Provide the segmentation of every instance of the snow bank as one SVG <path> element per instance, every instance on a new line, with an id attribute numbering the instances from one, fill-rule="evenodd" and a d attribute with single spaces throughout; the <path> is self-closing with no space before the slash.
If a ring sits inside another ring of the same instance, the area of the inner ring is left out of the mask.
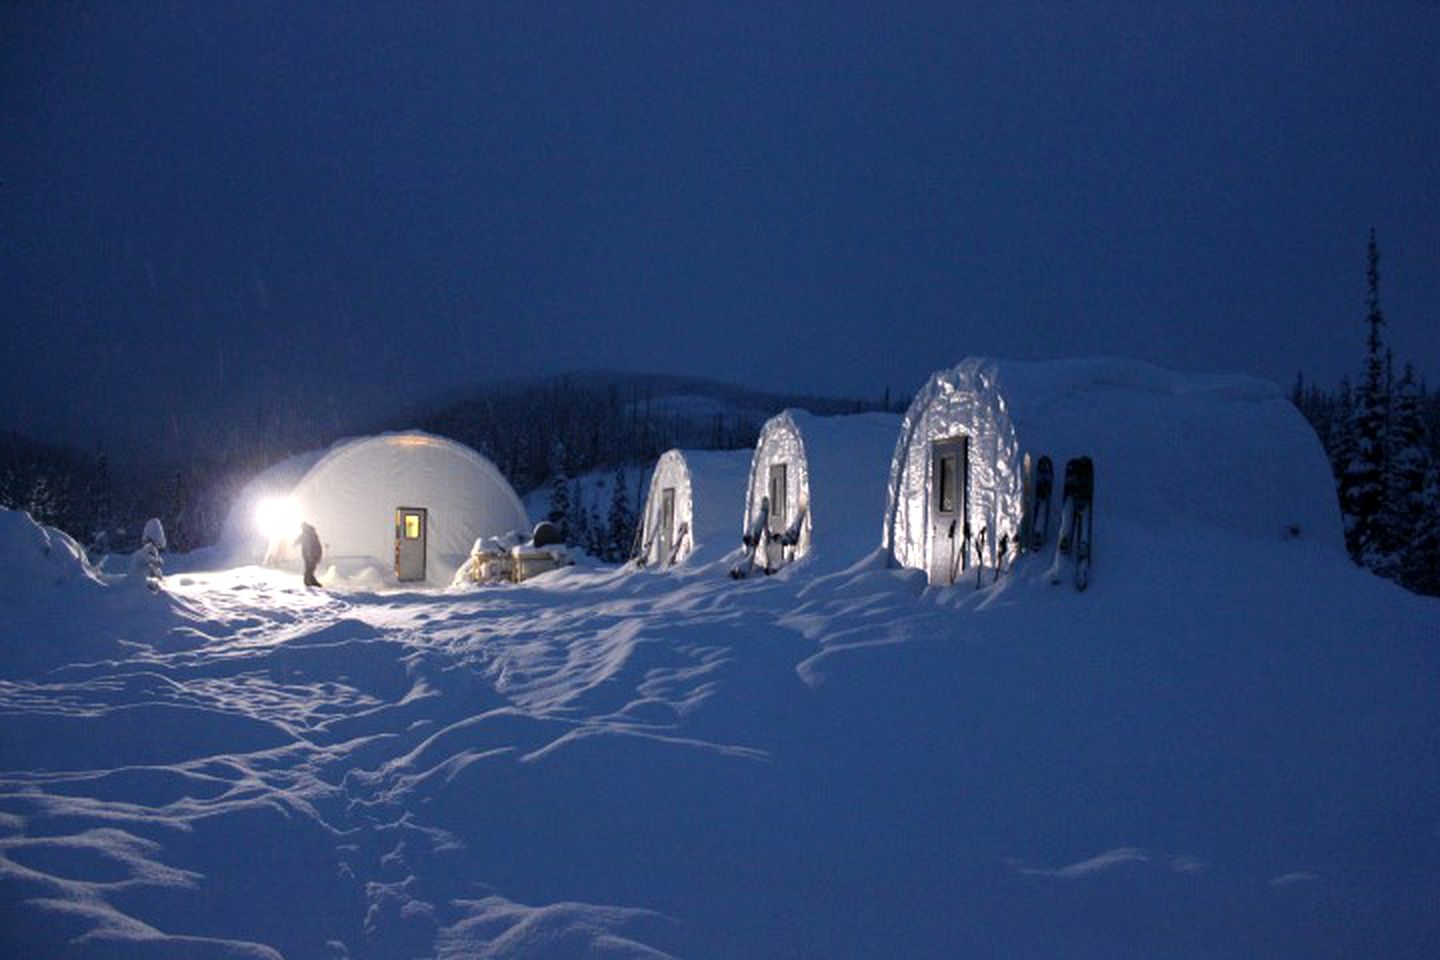
<path id="1" fill-rule="evenodd" d="M 71 536 L 57 529 L 39 525 L 26 512 L 0 507 L 0 601 L 8 606 L 31 602 L 37 598 L 67 588 L 83 590 L 103 589 L 103 581 L 91 566 L 82 547 Z"/>
<path id="2" fill-rule="evenodd" d="M 1295 535 L 1337 549 L 1342 545 L 1340 516 L 1328 463 L 1315 433 L 1276 385 L 1248 377 L 1178 374 L 1130 359 L 1088 359 L 1030 363 L 971 358 L 932 376 L 907 410 L 892 460 L 884 538 L 892 557 L 903 566 L 925 568 L 931 488 L 930 443 L 959 433 L 969 437 L 969 511 L 974 527 L 988 526 L 992 551 L 1002 534 L 1014 541 L 1023 513 L 1022 458 L 1049 455 L 1055 464 L 1056 509 L 1066 460 L 1084 454 L 1094 458 L 1097 526 L 1120 516 L 1152 528 L 1214 527 L 1244 538 L 1272 541 Z"/>
<path id="3" fill-rule="evenodd" d="M 82 547 L 65 532 L 40 525 L 23 512 L 0 507 L 0 677 L 29 676 L 60 664 L 117 655 L 126 646 L 125 635 L 158 627 L 162 633 L 171 621 L 172 604 L 167 596 L 151 594 L 143 577 L 133 578 L 124 574 L 107 581 L 89 562 Z"/>

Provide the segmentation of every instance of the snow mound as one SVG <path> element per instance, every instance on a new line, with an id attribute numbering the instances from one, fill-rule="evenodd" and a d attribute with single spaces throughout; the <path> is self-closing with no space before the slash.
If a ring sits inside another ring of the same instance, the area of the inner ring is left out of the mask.
<path id="1" fill-rule="evenodd" d="M 127 647 L 123 635 L 134 628 L 146 631 L 168 621 L 172 611 L 171 599 L 148 590 L 143 577 L 104 578 L 89 562 L 84 550 L 68 533 L 38 524 L 24 512 L 0 507 L 0 677 L 27 676 L 61 664 L 117 655 Z"/>
<path id="2" fill-rule="evenodd" d="M 39 525 L 26 512 L 0 507 L 0 569 L 3 573 L 3 583 L 0 587 L 0 602 L 9 605 L 26 602 L 38 592 L 46 593 L 74 586 L 81 590 L 103 588 L 103 582 L 89 562 L 83 549 L 75 539 L 60 530 Z"/>

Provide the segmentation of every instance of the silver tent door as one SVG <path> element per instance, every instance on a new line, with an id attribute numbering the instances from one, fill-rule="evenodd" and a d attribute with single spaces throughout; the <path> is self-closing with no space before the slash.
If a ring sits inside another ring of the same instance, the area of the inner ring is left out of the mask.
<path id="1" fill-rule="evenodd" d="M 951 584 L 968 564 L 969 545 L 965 532 L 968 516 L 968 437 L 960 436 L 934 441 L 932 445 L 931 486 L 929 510 L 930 518 L 930 553 L 928 571 L 929 582 L 933 584 Z"/>
<path id="2" fill-rule="evenodd" d="M 788 503 L 787 465 L 783 463 L 771 464 L 769 471 L 769 491 L 770 509 L 768 521 L 769 537 L 766 548 L 766 564 L 769 571 L 778 569 L 784 564 L 784 549 L 779 542 L 779 537 L 786 532 L 789 518 Z"/>
<path id="3" fill-rule="evenodd" d="M 395 516 L 395 571 L 398 580 L 402 582 L 424 581 L 426 577 L 426 555 L 428 512 L 425 508 L 398 507 Z"/>
<path id="4" fill-rule="evenodd" d="M 671 561 L 674 548 L 674 520 L 675 490 L 671 486 L 662 490 L 661 497 L 659 523 L 659 564 L 668 565 Z"/>

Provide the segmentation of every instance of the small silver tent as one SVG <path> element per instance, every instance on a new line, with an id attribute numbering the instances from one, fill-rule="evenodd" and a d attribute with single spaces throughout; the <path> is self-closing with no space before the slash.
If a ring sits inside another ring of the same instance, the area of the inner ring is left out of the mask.
<path id="1" fill-rule="evenodd" d="M 772 571 L 812 554 L 827 567 L 847 565 L 878 548 L 886 493 L 886 468 L 900 420 L 894 414 L 870 413 L 823 418 L 790 408 L 771 418 L 762 429 L 752 458 L 746 494 L 743 532 L 760 532 L 762 541 L 757 563 Z"/>
<path id="2" fill-rule="evenodd" d="M 971 358 L 933 375 L 908 408 L 893 454 L 883 541 L 895 565 L 926 570 L 932 583 L 952 582 L 958 567 L 956 530 L 986 531 L 983 564 L 996 565 L 1002 541 L 1014 552 L 1027 517 L 1027 476 L 1040 456 L 1049 455 L 1054 462 L 1056 502 L 1066 459 L 1088 455 L 1095 463 L 1095 512 L 1102 524 L 1117 517 L 1151 528 L 1196 522 L 1248 537 L 1276 537 L 1295 534 L 1327 544 L 1341 543 L 1340 520 L 1327 460 L 1314 432 L 1275 384 L 1246 377 L 1178 374 L 1129 359 L 1088 359 L 1030 363 Z"/>
<path id="3" fill-rule="evenodd" d="M 673 449 L 662 454 L 655 465 L 642 518 L 641 545 L 639 559 L 642 565 L 664 567 L 688 563 L 702 563 L 717 559 L 735 547 L 734 520 L 744 496 L 751 450 L 718 451 Z"/>

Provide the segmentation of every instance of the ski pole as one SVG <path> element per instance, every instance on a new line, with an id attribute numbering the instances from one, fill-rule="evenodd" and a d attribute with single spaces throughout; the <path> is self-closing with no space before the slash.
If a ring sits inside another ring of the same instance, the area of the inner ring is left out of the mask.
<path id="1" fill-rule="evenodd" d="M 979 590 L 982 584 L 983 572 L 983 555 L 984 543 L 987 531 L 987 527 L 982 527 L 979 532 L 976 538 L 977 562 L 977 568 L 976 589 Z"/>

